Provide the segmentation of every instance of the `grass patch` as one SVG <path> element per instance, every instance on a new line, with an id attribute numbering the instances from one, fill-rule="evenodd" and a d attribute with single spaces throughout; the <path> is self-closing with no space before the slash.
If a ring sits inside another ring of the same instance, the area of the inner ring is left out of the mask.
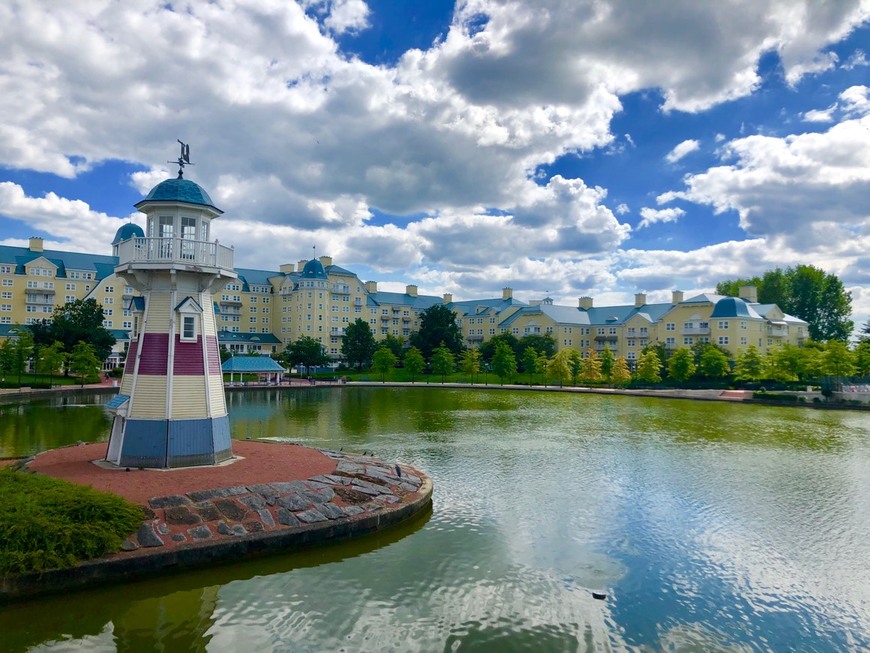
<path id="1" fill-rule="evenodd" d="M 123 540 L 137 529 L 145 517 L 142 507 L 131 503 L 118 496 L 60 480 L 7 469 L 0 470 L 0 574 L 20 574 L 74 566 L 80 561 L 101 556 L 118 550 Z"/>

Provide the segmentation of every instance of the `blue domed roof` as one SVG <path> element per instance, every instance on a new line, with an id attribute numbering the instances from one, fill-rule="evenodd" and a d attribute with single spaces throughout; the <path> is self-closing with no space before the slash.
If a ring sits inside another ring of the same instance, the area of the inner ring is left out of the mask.
<path id="1" fill-rule="evenodd" d="M 112 242 L 112 246 L 134 237 L 144 237 L 145 235 L 143 229 L 134 223 L 127 223 L 118 229 Z"/>
<path id="2" fill-rule="evenodd" d="M 216 208 L 211 199 L 204 189 L 194 182 L 186 179 L 168 179 L 155 186 L 142 201 L 162 201 L 185 202 L 191 204 L 202 205 Z"/>
<path id="3" fill-rule="evenodd" d="M 305 279 L 326 279 L 327 276 L 322 264 L 316 259 L 311 259 L 304 266 L 301 276 Z"/>
<path id="4" fill-rule="evenodd" d="M 752 317 L 746 303 L 743 299 L 732 297 L 726 297 L 717 302 L 711 315 L 711 318 L 746 317 Z"/>

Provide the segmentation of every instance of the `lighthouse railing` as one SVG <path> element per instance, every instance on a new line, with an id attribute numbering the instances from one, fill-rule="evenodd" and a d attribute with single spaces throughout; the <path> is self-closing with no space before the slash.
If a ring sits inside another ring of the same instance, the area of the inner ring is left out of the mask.
<path id="1" fill-rule="evenodd" d="M 168 237 L 134 237 L 118 244 L 118 264 L 136 262 L 172 263 L 227 268 L 233 268 L 233 249 L 219 244 L 217 241 L 202 241 L 184 238 Z"/>

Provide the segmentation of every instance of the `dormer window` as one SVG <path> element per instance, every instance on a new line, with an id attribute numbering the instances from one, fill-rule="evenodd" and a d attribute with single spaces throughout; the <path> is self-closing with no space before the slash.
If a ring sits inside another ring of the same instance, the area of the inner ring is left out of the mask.
<path id="1" fill-rule="evenodd" d="M 179 322 L 179 336 L 181 342 L 194 342 L 198 339 L 202 309 L 198 303 L 189 296 L 175 308 L 180 317 Z"/>

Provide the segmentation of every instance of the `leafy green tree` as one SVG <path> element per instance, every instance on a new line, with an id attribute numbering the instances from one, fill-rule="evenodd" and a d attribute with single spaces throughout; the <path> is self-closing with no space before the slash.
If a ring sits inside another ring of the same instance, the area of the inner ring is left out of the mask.
<path id="1" fill-rule="evenodd" d="M 737 358 L 734 370 L 734 375 L 737 380 L 744 381 L 759 381 L 764 378 L 765 370 L 765 361 L 755 345 L 750 345 L 746 350 L 742 352 Z"/>
<path id="2" fill-rule="evenodd" d="M 519 341 L 512 333 L 503 333 L 494 336 L 485 342 L 480 344 L 479 349 L 483 361 L 492 362 L 495 353 L 496 347 L 499 343 L 503 343 L 509 346 L 515 357 L 518 358 L 519 346 Z"/>
<path id="3" fill-rule="evenodd" d="M 795 354 L 790 347 L 783 345 L 768 351 L 765 357 L 764 377 L 774 381 L 785 382 L 798 380 L 798 373 L 799 363 Z"/>
<path id="4" fill-rule="evenodd" d="M 103 361 L 108 357 L 116 340 L 103 325 L 104 315 L 102 306 L 93 299 L 75 300 L 55 308 L 51 320 L 43 320 L 32 326 L 34 343 L 42 347 L 49 346 L 58 341 L 62 343 L 63 350 L 70 352 L 80 340 L 94 346 L 95 355 Z"/>
<path id="5" fill-rule="evenodd" d="M 852 376 L 856 372 L 855 359 L 853 352 L 849 351 L 845 343 L 838 340 L 831 340 L 827 344 L 824 352 L 822 356 L 822 373 L 826 375 L 846 377 Z"/>
<path id="6" fill-rule="evenodd" d="M 311 368 L 327 364 L 331 360 L 326 354 L 320 341 L 308 336 L 304 336 L 289 344 L 283 353 L 283 361 L 289 366 L 305 366 L 309 373 Z"/>
<path id="7" fill-rule="evenodd" d="M 712 379 L 718 379 L 726 377 L 731 371 L 727 355 L 713 345 L 708 345 L 701 351 L 698 367 L 698 371 L 702 376 Z"/>
<path id="8" fill-rule="evenodd" d="M 81 385 L 84 385 L 85 380 L 90 377 L 94 377 L 98 375 L 101 369 L 102 363 L 96 355 L 94 349 L 93 345 L 80 341 L 73 349 L 69 357 L 69 367 L 72 374 L 79 376 Z"/>
<path id="9" fill-rule="evenodd" d="M 608 347 L 604 347 L 601 353 L 601 375 L 605 381 L 609 381 L 610 379 L 615 358 L 613 351 Z"/>
<path id="10" fill-rule="evenodd" d="M 416 376 L 420 374 L 425 367 L 425 361 L 420 350 L 415 347 L 411 347 L 406 351 L 404 359 L 404 367 L 411 376 L 412 384 L 415 380 Z"/>
<path id="11" fill-rule="evenodd" d="M 570 363 L 571 379 L 572 385 L 576 386 L 582 371 L 583 358 L 580 351 L 574 348 L 567 348 L 570 352 Z"/>
<path id="12" fill-rule="evenodd" d="M 471 376 L 471 384 L 474 385 L 474 376 L 480 372 L 480 353 L 478 349 L 467 349 L 461 354 L 460 365 L 463 372 Z"/>
<path id="13" fill-rule="evenodd" d="M 661 382 L 661 362 L 654 348 L 650 348 L 641 352 L 638 362 L 636 373 L 637 379 L 643 382 L 652 384 Z"/>
<path id="14" fill-rule="evenodd" d="M 542 384 L 546 386 L 546 381 L 548 374 L 550 360 L 545 353 L 540 353 L 537 358 L 536 363 L 536 367 L 537 371 L 541 374 L 541 380 Z"/>
<path id="15" fill-rule="evenodd" d="M 6 381 L 7 375 L 10 376 L 15 372 L 15 362 L 14 341 L 10 339 L 5 340 L 0 342 L 0 381 Z"/>
<path id="16" fill-rule="evenodd" d="M 505 342 L 498 342 L 495 348 L 492 361 L 492 370 L 500 379 L 502 386 L 506 379 L 512 380 L 517 371 L 517 364 L 515 354 L 512 348 Z"/>
<path id="17" fill-rule="evenodd" d="M 684 383 L 690 379 L 694 374 L 696 369 L 692 352 L 688 347 L 680 347 L 672 355 L 668 363 L 668 374 L 670 379 L 677 383 Z"/>
<path id="18" fill-rule="evenodd" d="M 529 347 L 524 350 L 523 354 L 522 363 L 524 371 L 529 375 L 529 385 L 533 385 L 533 375 L 537 370 L 538 354 L 534 348 Z"/>
<path id="19" fill-rule="evenodd" d="M 553 357 L 548 366 L 548 371 L 550 378 L 560 385 L 560 387 L 564 385 L 572 379 L 572 354 L 577 351 L 569 346 L 558 351 Z"/>
<path id="20" fill-rule="evenodd" d="M 396 356 L 391 349 L 385 346 L 381 346 L 374 354 L 373 359 L 373 366 L 375 370 L 381 374 L 382 382 L 384 382 L 387 373 L 394 368 L 398 360 Z"/>
<path id="21" fill-rule="evenodd" d="M 368 322 L 358 318 L 348 326 L 342 338 L 341 353 L 348 366 L 360 369 L 369 365 L 377 348 L 377 344 Z"/>
<path id="22" fill-rule="evenodd" d="M 219 354 L 221 363 L 224 363 L 232 357 L 232 352 L 223 344 L 219 344 Z"/>
<path id="23" fill-rule="evenodd" d="M 444 384 L 446 375 L 453 373 L 456 368 L 454 355 L 448 347 L 443 344 L 434 349 L 432 353 L 431 361 L 433 373 L 441 375 Z"/>
<path id="24" fill-rule="evenodd" d="M 420 329 L 410 336 L 410 344 L 417 347 L 426 358 L 431 358 L 435 349 L 443 344 L 454 355 L 460 354 L 464 348 L 461 331 L 457 323 L 455 314 L 446 304 L 436 304 L 424 310 L 420 315 Z"/>
<path id="25" fill-rule="evenodd" d="M 391 334 L 387 334 L 381 343 L 381 345 L 387 347 L 396 357 L 397 361 L 401 361 L 404 353 L 404 338 L 400 336 L 396 336 Z"/>
<path id="26" fill-rule="evenodd" d="M 583 382 L 588 383 L 597 383 L 602 381 L 603 377 L 601 371 L 601 361 L 597 353 L 594 349 L 590 348 L 587 351 L 587 356 L 582 361 L 580 376 Z"/>
<path id="27" fill-rule="evenodd" d="M 863 377 L 870 376 L 870 339 L 862 338 L 858 344 L 854 351 L 855 357 L 856 374 Z"/>
<path id="28" fill-rule="evenodd" d="M 717 293 L 738 297 L 740 285 L 754 285 L 757 289 L 759 302 L 763 304 L 776 304 L 785 313 L 799 317 L 808 323 L 810 339 L 821 341 L 833 339 L 847 341 L 855 324 L 851 321 L 851 294 L 845 290 L 840 279 L 835 275 L 810 265 L 798 265 L 784 270 L 778 269 L 767 271 L 761 278 L 743 279 L 722 282 L 717 285 Z"/>
<path id="29" fill-rule="evenodd" d="M 619 356 L 614 361 L 610 376 L 610 380 L 613 385 L 617 387 L 623 387 L 629 383 L 631 379 L 631 373 L 629 369 L 627 361 L 625 357 Z"/>
<path id="30" fill-rule="evenodd" d="M 63 367 L 66 357 L 63 348 L 63 343 L 57 341 L 48 346 L 43 346 L 39 348 L 39 353 L 36 362 L 36 372 L 39 374 L 45 374 L 49 376 L 49 387 L 53 386 L 53 377 L 55 373 Z"/>
<path id="31" fill-rule="evenodd" d="M 556 347 L 556 343 L 552 336 L 548 334 L 529 334 L 522 337 L 517 344 L 517 355 L 520 360 L 524 360 L 525 350 L 531 348 L 535 350 L 536 354 L 544 353 L 548 359 L 554 355 Z"/>
<path id="32" fill-rule="evenodd" d="M 13 340 L 12 353 L 10 358 L 13 366 L 11 372 L 18 375 L 18 383 L 20 386 L 22 374 L 26 371 L 28 362 L 33 355 L 35 347 L 32 335 L 29 330 L 23 329 L 18 332 L 18 336 Z"/>

